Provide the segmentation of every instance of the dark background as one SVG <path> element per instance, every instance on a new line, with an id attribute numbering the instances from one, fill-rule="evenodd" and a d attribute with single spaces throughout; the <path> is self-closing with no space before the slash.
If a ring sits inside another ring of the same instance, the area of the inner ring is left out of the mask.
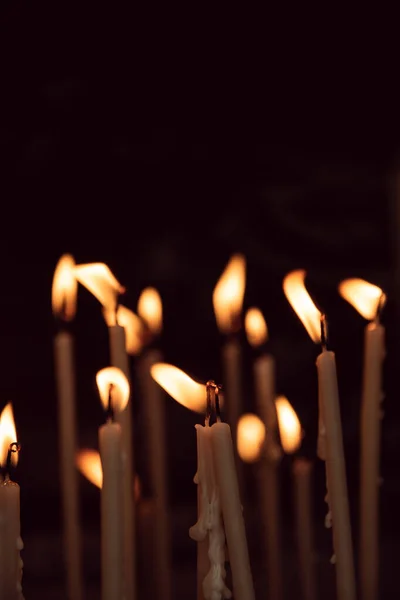
<path id="1" fill-rule="evenodd" d="M 303 452 L 314 457 L 317 414 L 315 360 L 317 351 L 282 294 L 282 278 L 292 268 L 306 268 L 308 288 L 329 317 L 331 347 L 336 350 L 355 539 L 357 534 L 358 438 L 363 319 L 337 295 L 337 284 L 345 277 L 360 276 L 383 287 L 389 296 L 383 319 L 388 329 L 382 452 L 382 551 L 385 558 L 399 553 L 398 484 L 399 405 L 396 397 L 398 310 L 400 200 L 396 194 L 397 146 L 395 127 L 386 98 L 376 99 L 376 89 L 371 77 L 364 83 L 361 75 L 374 66 L 364 57 L 351 56 L 342 71 L 334 54 L 318 59 L 315 47 L 311 64 L 303 40 L 273 46 L 270 25 L 263 35 L 270 44 L 253 51 L 251 31 L 232 27 L 216 14 L 206 35 L 201 15 L 144 14 L 144 9 L 115 8 L 105 13 L 85 7 L 5 3 L 1 38 L 3 106 L 0 116 L 2 211 L 1 361 L 0 404 L 12 400 L 23 450 L 17 476 L 22 492 L 22 524 L 25 543 L 25 586 L 27 599 L 51 584 L 53 597 L 62 580 L 57 461 L 56 401 L 53 381 L 52 339 L 55 329 L 51 313 L 50 294 L 54 266 L 62 253 L 71 252 L 78 263 L 105 261 L 128 291 L 122 302 L 134 310 L 142 287 L 153 284 L 160 291 L 164 307 L 164 330 L 160 343 L 166 359 L 203 380 L 221 378 L 218 335 L 212 310 L 212 290 L 232 252 L 242 251 L 249 262 L 245 306 L 257 305 L 263 310 L 270 332 L 269 347 L 278 360 L 278 391 L 287 395 L 299 414 L 306 433 Z M 188 571 L 188 589 L 193 591 L 195 549 L 185 534 L 195 515 L 195 417 L 167 398 L 171 516 L 176 532 L 174 550 L 176 582 Z M 95 372 L 108 364 L 107 332 L 98 303 L 81 289 L 75 326 L 77 347 L 79 433 L 81 445 L 94 447 L 102 415 L 94 387 Z M 95 582 L 98 574 L 96 547 L 98 492 L 82 479 L 81 486 L 87 579 Z M 319 564 L 329 582 L 330 534 L 322 529 L 324 511 L 322 466 L 317 465 L 315 498 Z M 283 506 L 288 563 L 292 554 L 289 462 L 283 464 Z M 139 458 L 138 471 L 146 481 L 146 457 L 141 453 L 140 398 L 135 405 L 135 424 Z M 246 409 L 253 410 L 250 372 L 252 355 L 245 343 Z M 395 566 L 383 561 L 382 597 L 390 598 Z M 251 540 L 252 551 L 257 557 L 257 540 Z M 187 506 L 187 519 L 177 520 Z M 250 497 L 252 502 L 251 474 L 248 470 Z M 183 597 L 177 582 L 176 598 Z"/>

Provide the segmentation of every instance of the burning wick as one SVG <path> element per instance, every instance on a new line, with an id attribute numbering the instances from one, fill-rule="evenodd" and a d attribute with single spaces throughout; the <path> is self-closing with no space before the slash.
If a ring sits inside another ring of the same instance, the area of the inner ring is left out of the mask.
<path id="1" fill-rule="evenodd" d="M 108 422 L 113 422 L 114 420 L 114 412 L 112 402 L 112 390 L 114 386 L 112 383 L 109 385 L 108 402 L 108 403 L 106 411 L 106 417 Z"/>
<path id="2" fill-rule="evenodd" d="M 213 380 L 209 380 L 206 384 L 207 403 L 206 414 L 206 424 L 210 425 L 210 421 L 213 415 L 215 418 L 216 422 L 221 422 L 221 414 L 220 409 L 219 394 L 223 386 L 216 384 Z"/>
<path id="3" fill-rule="evenodd" d="M 21 449 L 21 446 L 19 442 L 14 442 L 9 445 L 9 447 L 7 455 L 6 464 L 3 470 L 3 475 L 5 479 L 9 479 L 12 466 L 12 453 L 19 453 Z"/>
<path id="4" fill-rule="evenodd" d="M 325 314 L 322 314 L 320 318 L 321 328 L 321 342 L 322 350 L 325 351 L 327 350 L 328 334 L 328 326 L 327 319 Z"/>

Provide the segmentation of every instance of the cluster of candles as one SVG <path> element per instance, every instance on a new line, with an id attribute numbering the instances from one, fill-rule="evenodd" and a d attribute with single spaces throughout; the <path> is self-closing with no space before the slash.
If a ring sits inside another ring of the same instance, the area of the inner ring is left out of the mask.
<path id="1" fill-rule="evenodd" d="M 104 263 L 77 265 L 71 255 L 63 255 L 55 270 L 52 293 L 53 311 L 60 325 L 54 344 L 58 400 L 61 490 L 64 522 L 64 542 L 68 597 L 72 600 L 84 600 L 76 467 L 101 490 L 101 580 L 102 600 L 134 600 L 138 597 L 136 571 L 135 473 L 132 432 L 132 402 L 129 354 L 138 356 L 137 365 L 143 398 L 144 424 L 151 487 L 154 498 L 152 552 L 156 596 L 171 599 L 171 548 L 168 512 L 168 481 L 165 460 L 166 450 L 164 390 L 184 407 L 204 415 L 204 425 L 196 424 L 198 518 L 188 535 L 197 542 L 197 600 L 254 600 L 255 594 L 241 501 L 243 462 L 256 462 L 268 576 L 268 597 L 272 600 L 283 599 L 282 560 L 279 521 L 279 466 L 283 451 L 291 455 L 301 446 L 302 427 L 287 398 L 275 394 L 275 359 L 263 349 L 269 333 L 261 311 L 252 307 L 245 315 L 244 324 L 249 344 L 259 349 L 253 365 L 257 414 L 243 414 L 241 348 L 238 338 L 245 287 L 246 264 L 243 255 L 233 255 L 214 289 L 213 304 L 218 327 L 227 338 L 222 350 L 224 389 L 213 381 L 199 384 L 178 368 L 164 362 L 154 343 L 162 328 L 162 302 L 155 288 L 145 288 L 140 297 L 136 314 L 118 302 L 124 289 Z M 305 271 L 293 271 L 285 277 L 282 289 L 313 341 L 323 348 L 317 359 L 319 415 L 317 454 L 325 463 L 328 513 L 326 523 L 332 527 L 337 600 L 356 600 L 356 584 L 335 356 L 327 347 L 327 321 L 305 289 Z M 341 282 L 339 292 L 366 320 L 361 420 L 360 561 L 360 581 L 362 600 L 378 599 L 380 407 L 382 399 L 382 365 L 384 357 L 384 329 L 378 320 L 386 298 L 380 288 L 359 278 Z M 96 381 L 106 421 L 99 429 L 99 451 L 77 448 L 74 348 L 74 339 L 69 326 L 75 315 L 79 282 L 100 301 L 109 333 L 110 365 L 97 373 Z M 11 480 L 12 469 L 16 466 L 19 450 L 11 405 L 7 405 L 0 417 L 0 597 L 9 600 L 22 599 L 21 582 L 22 573 L 19 502 L 19 486 Z M 317 596 L 313 559 L 311 492 L 311 462 L 298 458 L 293 462 L 299 563 L 303 598 L 314 600 Z M 227 582 L 225 565 L 229 559 L 233 585 Z"/>

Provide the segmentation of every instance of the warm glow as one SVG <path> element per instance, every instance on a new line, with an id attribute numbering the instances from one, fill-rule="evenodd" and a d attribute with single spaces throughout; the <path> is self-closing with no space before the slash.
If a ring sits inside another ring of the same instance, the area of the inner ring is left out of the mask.
<path id="1" fill-rule="evenodd" d="M 250 308 L 247 312 L 245 318 L 245 329 L 248 341 L 251 346 L 257 347 L 265 343 L 268 337 L 268 331 L 266 323 L 262 313 L 258 308 Z"/>
<path id="2" fill-rule="evenodd" d="M 284 292 L 288 301 L 302 322 L 313 341 L 317 343 L 321 341 L 321 314 L 312 300 L 305 287 L 304 283 L 306 272 L 303 270 L 298 270 L 290 273 L 284 278 L 283 285 Z"/>
<path id="3" fill-rule="evenodd" d="M 77 282 L 74 271 L 75 265 L 74 259 L 70 254 L 66 254 L 61 257 L 56 266 L 53 278 L 52 291 L 52 304 L 53 314 L 67 321 L 71 321 L 74 317 L 76 312 L 77 286 Z"/>
<path id="4" fill-rule="evenodd" d="M 341 282 L 339 286 L 339 291 L 342 297 L 346 300 L 367 320 L 372 320 L 376 317 L 380 304 L 382 307 L 386 300 L 386 296 L 379 287 L 361 279 L 353 278 L 355 279 L 347 279 Z"/>
<path id="5" fill-rule="evenodd" d="M 115 311 L 117 303 L 117 296 L 125 291 L 125 290 L 114 276 L 108 266 L 103 263 L 80 264 L 75 267 L 75 274 L 78 281 L 96 297 L 106 310 Z"/>
<path id="6" fill-rule="evenodd" d="M 242 308 L 245 290 L 246 268 L 245 256 L 238 254 L 232 256 L 216 285 L 213 294 L 213 305 L 218 327 L 222 333 L 229 333 L 237 329 L 237 324 Z"/>
<path id="7" fill-rule="evenodd" d="M 150 371 L 153 378 L 168 394 L 178 402 L 187 408 L 196 412 L 202 413 L 206 413 L 206 389 L 205 385 L 196 382 L 192 379 L 184 372 L 178 368 L 172 365 L 164 363 L 156 363 L 151 367 Z"/>
<path id="8" fill-rule="evenodd" d="M 254 414 L 249 413 L 241 416 L 238 422 L 237 431 L 237 448 L 240 458 L 245 462 L 254 462 L 260 458 L 264 441 L 266 436 L 265 426 L 259 417 Z"/>
<path id="9" fill-rule="evenodd" d="M 125 329 L 126 343 L 126 350 L 129 354 L 134 355 L 138 354 L 142 348 L 143 344 L 143 325 L 141 319 L 133 312 L 124 306 L 119 304 L 116 315 L 115 316 L 115 311 L 104 310 L 104 316 L 108 326 L 112 326 L 116 324 L 116 322 Z"/>
<path id="10" fill-rule="evenodd" d="M 86 449 L 78 452 L 76 456 L 76 464 L 80 472 L 93 484 L 97 487 L 101 489 L 103 480 L 103 475 L 100 455 L 98 451 Z"/>
<path id="11" fill-rule="evenodd" d="M 17 442 L 17 436 L 13 413 L 12 404 L 8 403 L 4 408 L 0 416 L 0 464 L 5 467 L 10 444 Z M 13 452 L 11 456 L 11 462 L 13 466 L 16 466 L 18 459 L 18 452 Z"/>
<path id="12" fill-rule="evenodd" d="M 162 301 L 159 293 L 154 287 L 147 287 L 142 292 L 139 298 L 138 303 L 137 312 L 146 324 L 152 334 L 157 335 L 161 333 L 162 327 Z"/>
<path id="13" fill-rule="evenodd" d="M 285 452 L 288 454 L 295 452 L 301 445 L 302 434 L 301 425 L 296 413 L 287 398 L 283 396 L 279 396 L 276 400 L 276 406 L 279 429 L 280 437 L 282 446 Z"/>
<path id="14" fill-rule="evenodd" d="M 122 371 L 122 370 L 116 367 L 108 367 L 99 371 L 96 376 L 96 382 L 98 387 L 100 398 L 104 408 L 107 409 L 108 405 L 110 390 L 111 392 L 112 408 L 116 411 L 123 411 L 129 400 L 130 392 L 130 388 L 128 380 Z"/>

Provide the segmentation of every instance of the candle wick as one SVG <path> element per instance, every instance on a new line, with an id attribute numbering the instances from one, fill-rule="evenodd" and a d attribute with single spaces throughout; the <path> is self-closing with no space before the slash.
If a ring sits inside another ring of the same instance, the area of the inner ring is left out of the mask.
<path id="1" fill-rule="evenodd" d="M 9 446 L 7 454 L 6 465 L 4 471 L 4 476 L 5 480 L 10 478 L 10 473 L 12 466 L 12 454 L 17 452 L 19 453 L 21 449 L 21 445 L 17 442 L 12 442 Z"/>
<path id="2" fill-rule="evenodd" d="M 320 318 L 321 332 L 321 342 L 322 350 L 325 351 L 327 350 L 328 334 L 328 326 L 327 319 L 325 314 L 322 314 Z"/>
<path id="3" fill-rule="evenodd" d="M 112 394 L 113 384 L 110 384 L 109 389 L 108 397 L 108 401 L 106 413 L 107 421 L 109 421 L 113 422 L 114 420 L 114 412 L 112 402 Z"/>
<path id="4" fill-rule="evenodd" d="M 379 324 L 381 315 L 386 299 L 384 292 L 382 292 L 379 298 L 376 310 L 374 321 L 375 324 Z"/>
<path id="5" fill-rule="evenodd" d="M 213 380 L 209 380 L 206 384 L 207 403 L 206 410 L 206 414 L 205 421 L 206 425 L 209 425 L 211 418 L 214 417 L 217 422 L 221 422 L 221 417 L 219 397 L 220 390 L 222 389 L 221 386 L 216 384 Z"/>

